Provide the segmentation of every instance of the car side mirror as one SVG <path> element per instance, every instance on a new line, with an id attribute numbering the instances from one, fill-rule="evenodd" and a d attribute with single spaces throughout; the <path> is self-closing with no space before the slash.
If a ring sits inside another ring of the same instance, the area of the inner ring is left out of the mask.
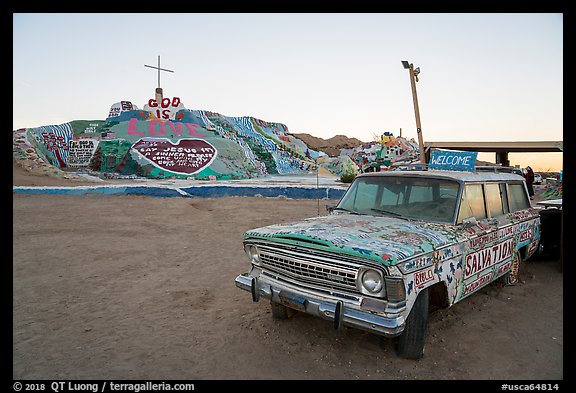
<path id="1" fill-rule="evenodd" d="M 327 212 L 330 214 L 333 212 L 336 206 L 337 205 L 331 204 L 327 204 L 326 207 Z"/>

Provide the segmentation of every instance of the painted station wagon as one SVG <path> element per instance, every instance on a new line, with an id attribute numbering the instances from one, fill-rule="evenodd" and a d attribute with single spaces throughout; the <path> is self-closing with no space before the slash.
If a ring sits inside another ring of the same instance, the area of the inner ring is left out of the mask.
<path id="1" fill-rule="evenodd" d="M 244 248 L 250 259 L 249 271 L 238 276 L 235 281 L 236 286 L 251 293 L 253 302 L 264 298 L 271 303 L 273 318 L 286 318 L 297 310 L 332 321 L 336 329 L 346 326 L 367 330 L 394 339 L 397 355 L 407 358 L 420 358 L 424 352 L 430 306 L 449 307 L 498 279 L 509 285 L 517 283 L 519 265 L 537 251 L 540 235 L 540 220 L 538 212 L 532 209 L 523 177 L 511 173 L 472 171 L 429 170 L 362 173 L 356 177 L 345 194 L 328 215 L 315 217 L 288 224 L 279 224 L 251 230 L 244 234 Z"/>

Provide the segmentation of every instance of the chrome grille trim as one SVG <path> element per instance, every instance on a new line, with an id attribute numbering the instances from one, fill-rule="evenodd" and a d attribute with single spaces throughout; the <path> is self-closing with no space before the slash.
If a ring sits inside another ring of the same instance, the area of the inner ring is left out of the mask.
<path id="1" fill-rule="evenodd" d="M 358 293 L 352 294 L 349 292 L 337 289 L 329 289 L 324 286 L 324 287 L 309 284 L 305 286 L 306 290 L 311 290 L 320 293 L 324 293 L 330 296 L 338 297 L 340 299 L 346 299 L 354 302 L 360 304 L 362 299 L 362 295 Z M 279 282 L 301 287 L 303 283 L 292 280 L 286 277 L 283 277 L 270 271 L 264 271 L 264 269 L 261 273 L 262 275 L 270 278 Z"/>
<path id="2" fill-rule="evenodd" d="M 344 290 L 358 293 L 356 282 L 360 264 L 351 262 L 349 257 L 342 260 L 327 256 L 324 254 L 316 252 L 304 253 L 300 251 L 296 251 L 285 247 L 259 243 L 252 243 L 258 246 L 260 261 L 260 267 L 271 272 L 281 278 L 327 289 L 327 290 L 336 289 Z"/>

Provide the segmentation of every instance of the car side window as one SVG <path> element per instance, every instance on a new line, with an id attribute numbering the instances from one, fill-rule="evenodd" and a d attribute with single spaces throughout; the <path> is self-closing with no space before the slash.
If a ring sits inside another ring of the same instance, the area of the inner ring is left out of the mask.
<path id="1" fill-rule="evenodd" d="M 531 207 L 525 187 L 523 183 L 515 183 L 511 184 L 508 184 L 510 209 L 510 212 L 513 212 Z"/>
<path id="2" fill-rule="evenodd" d="M 483 189 L 481 184 L 466 184 L 463 190 L 461 202 L 457 222 L 460 223 L 465 219 L 469 217 L 474 217 L 478 220 L 485 219 L 487 216 L 485 206 Z"/>
<path id="3" fill-rule="evenodd" d="M 487 207 L 490 213 L 490 217 L 496 217 L 504 214 L 505 213 L 500 185 L 496 183 L 485 184 L 485 193 L 486 197 Z"/>

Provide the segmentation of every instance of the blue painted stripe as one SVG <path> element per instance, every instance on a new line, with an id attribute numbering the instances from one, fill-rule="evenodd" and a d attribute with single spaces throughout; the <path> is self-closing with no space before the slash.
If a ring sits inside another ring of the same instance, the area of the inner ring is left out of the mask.
<path id="1" fill-rule="evenodd" d="M 144 195 L 158 197 L 183 197 L 183 195 L 179 193 L 176 189 L 172 188 L 148 187 L 127 187 L 125 194 L 128 195 Z"/>
<path id="2" fill-rule="evenodd" d="M 170 187 L 132 186 L 123 186 L 65 187 L 33 187 L 13 186 L 13 192 L 19 194 L 42 194 L 75 195 L 97 194 L 102 195 L 144 195 L 158 197 L 208 197 L 212 198 L 242 196 L 252 197 L 256 196 L 269 197 L 285 197 L 295 199 L 340 199 L 346 191 L 340 188 L 320 187 L 279 186 L 275 187 L 211 185 L 200 185 L 180 188 Z"/>
<path id="3" fill-rule="evenodd" d="M 126 193 L 126 187 L 13 187 L 13 193 L 30 194 L 47 194 L 70 195 L 101 194 L 112 195 L 122 195 Z"/>
<path id="4" fill-rule="evenodd" d="M 255 196 L 259 195 L 265 197 L 275 197 L 284 196 L 288 198 L 299 199 L 320 199 L 324 198 L 333 199 L 340 199 L 346 190 L 323 187 L 318 188 L 300 187 L 255 187 L 245 186 L 241 187 L 219 186 L 202 186 L 200 187 L 194 187 L 180 188 L 192 197 L 219 197 L 242 196 Z"/>

